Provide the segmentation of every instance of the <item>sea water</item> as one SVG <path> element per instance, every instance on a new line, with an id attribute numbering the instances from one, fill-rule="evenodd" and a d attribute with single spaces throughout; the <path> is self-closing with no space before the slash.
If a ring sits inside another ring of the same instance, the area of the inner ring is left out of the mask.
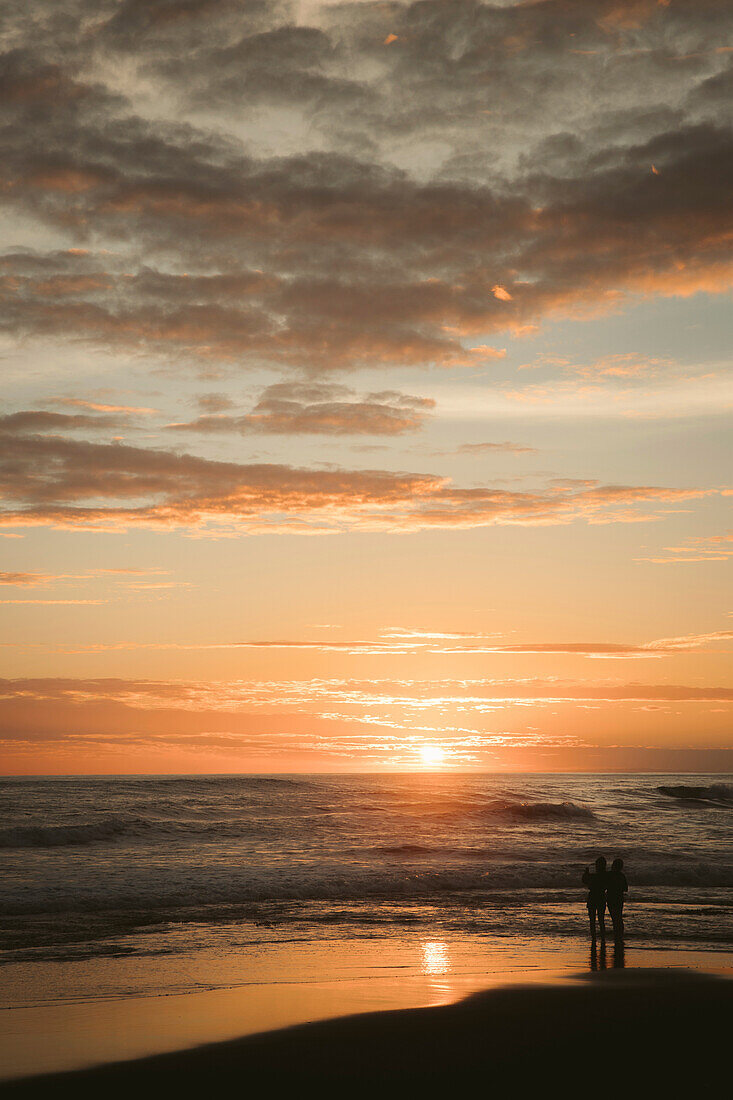
<path id="1" fill-rule="evenodd" d="M 517 935 L 559 942 L 587 935 L 581 872 L 599 854 L 623 857 L 630 886 L 627 923 L 630 940 L 637 945 L 686 947 L 714 951 L 730 947 L 733 934 L 733 779 L 725 776 L 583 775 L 498 775 L 427 773 L 390 775 L 11 778 L 0 780 L 0 963 L 181 953 L 230 942 L 322 941 L 330 937 L 392 936 L 416 928 L 434 938 L 460 932 L 494 941 Z"/>

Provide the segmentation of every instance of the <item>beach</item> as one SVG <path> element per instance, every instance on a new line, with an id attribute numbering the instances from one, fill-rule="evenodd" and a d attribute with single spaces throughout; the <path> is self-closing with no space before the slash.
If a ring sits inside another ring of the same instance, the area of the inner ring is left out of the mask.
<path id="1" fill-rule="evenodd" d="M 388 1096 L 419 1091 L 431 1095 L 462 1088 L 510 1087 L 517 1091 L 563 1085 L 571 1095 L 587 1091 L 589 1080 L 602 1096 L 622 1090 L 634 1096 L 646 1089 L 697 1087 L 716 1078 L 726 1062 L 733 993 L 731 980 L 688 970 L 637 969 L 601 971 L 560 981 L 508 986 L 477 993 L 447 1005 L 376 1012 L 311 1023 L 221 1043 L 71 1073 L 37 1077 L 5 1084 L 7 1097 L 160 1095 L 197 1096 L 209 1091 L 246 1093 L 255 1088 L 279 1096 L 292 1089 L 343 1090 L 360 1095 L 376 1088 Z"/>
<path id="2" fill-rule="evenodd" d="M 570 944 L 508 937 L 496 942 L 462 934 L 431 941 L 422 932 L 403 937 L 333 938 L 321 945 L 295 942 L 268 950 L 257 963 L 254 953 L 248 956 L 249 980 L 202 990 L 192 975 L 193 957 L 173 954 L 167 968 L 150 958 L 151 982 L 146 993 L 125 994 L 133 984 L 134 970 L 119 959 L 116 990 L 99 995 L 99 980 L 90 982 L 93 966 L 108 968 L 111 960 L 78 960 L 73 964 L 48 963 L 23 972 L 6 969 L 7 979 L 17 984 L 16 1000 L 1 1013 L 0 1078 L 5 1084 L 54 1075 L 68 1081 L 99 1067 L 138 1064 L 142 1070 L 155 1056 L 186 1060 L 196 1048 L 226 1051 L 232 1041 L 242 1042 L 243 1059 L 253 1048 L 248 1037 L 311 1026 L 326 1027 L 328 1021 L 417 1012 L 415 1027 L 422 1026 L 423 1011 L 475 1003 L 472 999 L 522 989 L 527 1011 L 533 1011 L 534 997 L 544 990 L 577 992 L 597 983 L 600 990 L 665 989 L 667 996 L 680 998 L 678 1008 L 684 1015 L 686 1002 L 681 991 L 694 985 L 698 1014 L 705 1002 L 704 989 L 716 993 L 719 985 L 733 989 L 733 952 L 625 947 L 611 943 L 594 947 L 581 936 Z M 33 997 L 29 984 L 32 975 L 46 995 Z M 186 992 L 159 992 L 163 984 Z M 200 967 L 213 966 L 211 957 L 197 961 Z M 231 957 L 230 974 L 243 962 Z"/>
<path id="3" fill-rule="evenodd" d="M 6 1089 L 40 1096 L 63 1080 L 73 1091 L 102 1074 L 104 1091 L 136 1074 L 134 1088 L 144 1093 L 161 1065 L 182 1094 L 210 1059 L 251 1080 L 269 1067 L 296 1080 L 327 1072 L 298 1053 L 302 1035 L 339 1052 L 331 1061 L 347 1077 L 352 1049 L 387 1029 L 404 1029 L 406 1063 L 390 1054 L 393 1074 L 418 1072 L 407 1055 L 411 1043 L 438 1058 L 430 1030 L 438 1019 L 454 1074 L 458 1023 L 486 1051 L 495 998 L 513 1007 L 486 1057 L 527 1070 L 523 1049 L 551 1040 L 570 1066 L 597 1042 L 584 1020 L 606 1018 L 620 1033 L 635 1017 L 640 996 L 655 1014 L 644 1026 L 695 1033 L 709 1019 L 697 1046 L 714 1033 L 720 1005 L 726 1005 L 733 965 L 730 892 L 733 875 L 729 846 L 732 791 L 728 777 L 435 776 L 161 777 L 1 781 L 9 819 L 0 831 L 6 877 L 0 907 L 0 1077 Z M 599 852 L 625 858 L 630 885 L 626 945 L 591 948 L 581 875 Z M 699 1057 L 688 1042 L 684 1058 Z"/>

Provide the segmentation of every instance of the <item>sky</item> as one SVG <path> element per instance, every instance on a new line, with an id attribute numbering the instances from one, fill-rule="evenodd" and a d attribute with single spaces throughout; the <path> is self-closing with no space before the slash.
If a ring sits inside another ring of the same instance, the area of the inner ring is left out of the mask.
<path id="1" fill-rule="evenodd" d="M 307 772 L 468 768 L 492 771 L 733 771 L 730 426 L 731 285 L 733 281 L 733 12 L 729 0 L 439 0 L 329 3 L 270 0 L 26 0 L 5 13 L 1 36 L 0 452 L 1 769 L 5 774 Z"/>

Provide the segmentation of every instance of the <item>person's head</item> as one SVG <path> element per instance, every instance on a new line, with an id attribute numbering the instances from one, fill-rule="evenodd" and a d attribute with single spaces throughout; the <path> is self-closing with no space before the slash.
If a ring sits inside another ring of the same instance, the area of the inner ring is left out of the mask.
<path id="1" fill-rule="evenodd" d="M 603 856 L 599 856 L 595 861 L 595 867 L 597 872 L 602 872 L 606 870 L 607 864 L 606 858 Z"/>
<path id="2" fill-rule="evenodd" d="M 617 858 L 613 860 L 612 867 L 612 871 L 617 872 L 622 872 L 624 864 L 623 859 Z"/>

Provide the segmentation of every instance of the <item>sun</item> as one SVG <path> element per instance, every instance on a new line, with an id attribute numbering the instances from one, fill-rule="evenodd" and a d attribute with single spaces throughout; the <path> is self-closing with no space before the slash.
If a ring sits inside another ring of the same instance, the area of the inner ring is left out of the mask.
<path id="1" fill-rule="evenodd" d="M 421 763 L 426 766 L 437 766 L 444 762 L 446 758 L 446 753 L 444 749 L 438 745 L 428 744 L 424 744 L 418 749 Z"/>

